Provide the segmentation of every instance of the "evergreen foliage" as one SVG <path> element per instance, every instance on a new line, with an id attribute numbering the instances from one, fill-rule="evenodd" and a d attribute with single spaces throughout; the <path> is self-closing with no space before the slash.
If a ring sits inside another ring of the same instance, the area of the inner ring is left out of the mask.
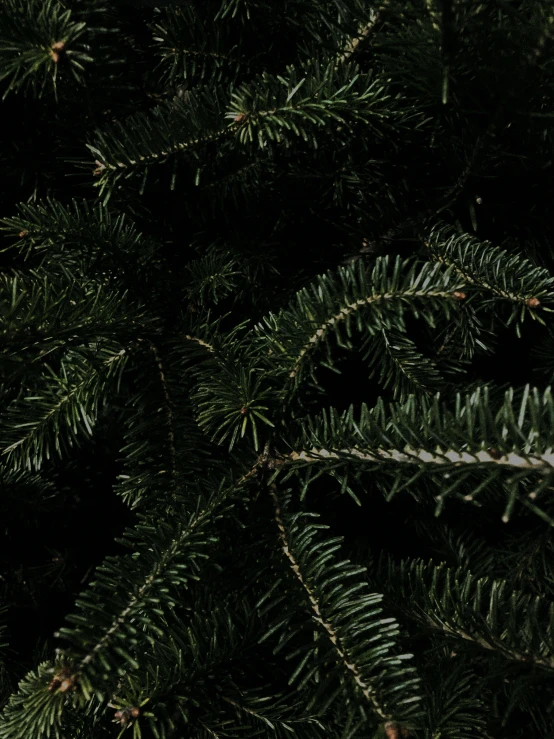
<path id="1" fill-rule="evenodd" d="M 5 0 L 0 7 L 0 87 L 7 135 L 2 149 L 0 283 L 0 501 L 4 537 L 0 565 L 0 739 L 192 738 L 405 739 L 513 739 L 554 737 L 554 321 L 553 177 L 554 11 L 550 0 L 139 0 L 104 5 L 100 0 Z"/>

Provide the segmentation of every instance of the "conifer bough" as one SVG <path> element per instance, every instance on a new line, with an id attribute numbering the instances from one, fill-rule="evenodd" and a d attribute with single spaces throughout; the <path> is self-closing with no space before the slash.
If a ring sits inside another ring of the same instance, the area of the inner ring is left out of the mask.
<path id="1" fill-rule="evenodd" d="M 517 739 L 554 736 L 554 400 L 554 258 L 551 221 L 554 16 L 550 2 L 298 0 L 201 0 L 105 4 L 100 0 L 5 0 L 0 5 L 0 84 L 6 134 L 3 152 L 0 289 L 0 487 L 2 497 L 0 739 L 217 739 Z"/>

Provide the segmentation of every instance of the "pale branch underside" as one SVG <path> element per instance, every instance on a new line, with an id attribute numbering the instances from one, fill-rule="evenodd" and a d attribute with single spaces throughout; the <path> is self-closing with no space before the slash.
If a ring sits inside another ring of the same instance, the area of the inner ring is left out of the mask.
<path id="1" fill-rule="evenodd" d="M 551 449 L 541 455 L 524 455 L 511 452 L 498 457 L 496 453 L 483 450 L 474 453 L 449 450 L 432 453 L 425 450 L 406 447 L 401 451 L 394 449 L 378 449 L 372 452 L 368 451 L 362 451 L 354 447 L 331 451 L 323 448 L 297 452 L 293 451 L 288 456 L 291 461 L 298 461 L 315 462 L 327 459 L 343 459 L 349 456 L 368 462 L 384 462 L 388 461 L 400 463 L 415 464 L 442 465 L 490 464 L 492 466 L 525 469 L 550 472 L 554 470 L 554 453 Z"/>

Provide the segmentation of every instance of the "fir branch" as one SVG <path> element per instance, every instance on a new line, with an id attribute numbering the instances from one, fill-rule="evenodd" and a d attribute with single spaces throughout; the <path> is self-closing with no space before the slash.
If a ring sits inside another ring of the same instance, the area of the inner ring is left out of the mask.
<path id="1" fill-rule="evenodd" d="M 17 239 L 0 251 L 15 250 L 34 266 L 34 261 L 40 257 L 42 268 L 48 267 L 50 274 L 60 259 L 67 265 L 70 255 L 81 254 L 87 274 L 99 265 L 108 270 L 128 270 L 130 261 L 136 271 L 151 277 L 158 264 L 157 256 L 160 246 L 156 241 L 140 232 L 134 222 L 124 213 L 114 213 L 100 203 L 91 204 L 87 201 L 74 199 L 67 206 L 51 197 L 39 203 L 18 203 L 17 215 L 0 219 L 0 231 L 4 231 L 6 236 Z"/>
<path id="2" fill-rule="evenodd" d="M 393 97 L 387 90 L 387 83 L 370 73 L 363 74 L 356 65 L 349 63 L 336 67 L 334 60 L 328 61 L 310 60 L 301 67 L 288 66 L 286 76 L 271 76 L 264 72 L 261 77 L 244 84 L 231 94 L 232 106 L 226 116 L 239 124 L 238 137 L 242 144 L 257 142 L 260 148 L 270 146 L 271 141 L 282 142 L 288 147 L 288 134 L 302 138 L 317 148 L 316 130 L 325 127 L 335 133 L 337 123 L 350 127 L 355 122 L 363 122 L 378 132 L 385 121 L 394 128 L 417 127 L 423 124 L 423 119 L 418 111 L 404 109 L 399 95 Z"/>
<path id="3" fill-rule="evenodd" d="M 496 247 L 491 247 L 488 242 L 482 242 L 467 234 L 458 233 L 451 227 L 442 224 L 434 227 L 425 244 L 434 258 L 443 263 L 454 267 L 467 284 L 487 291 L 514 304 L 506 325 L 515 321 L 518 335 L 523 318 L 527 315 L 543 323 L 539 310 L 553 313 L 554 307 L 546 307 L 554 302 L 554 279 L 546 269 L 536 266 L 529 260 Z"/>
<path id="4" fill-rule="evenodd" d="M 171 476 L 174 477 L 176 473 L 176 460 L 175 437 L 175 430 L 172 405 L 164 373 L 164 369 L 156 346 L 150 341 L 139 338 L 138 341 L 145 341 L 153 355 L 159 371 L 160 380 L 162 385 L 165 402 L 165 406 L 168 425 L 168 433 L 170 453 L 171 463 Z"/>
<path id="5" fill-rule="evenodd" d="M 144 326 L 151 323 L 145 310 L 139 305 L 129 305 L 127 290 L 112 289 L 105 279 L 86 279 L 74 274 L 65 266 L 61 265 L 62 276 L 43 275 L 32 269 L 24 276 L 15 272 L 13 276 L 0 275 L 0 324 L 2 328 L 4 352 L 14 355 L 38 351 L 42 357 L 61 347 L 69 345 L 86 345 L 103 335 L 106 339 L 120 338 L 127 333 L 129 340 L 135 331 L 131 326 L 139 322 Z"/>
<path id="6" fill-rule="evenodd" d="M 412 312 L 423 317 L 430 325 L 434 325 L 436 313 L 440 311 L 448 316 L 452 307 L 466 296 L 458 290 L 463 285 L 454 278 L 454 268 L 443 270 L 436 264 L 405 261 L 398 258 L 393 262 L 387 257 L 379 257 L 369 268 L 361 262 L 343 267 L 318 277 L 311 286 L 302 289 L 296 296 L 298 306 L 282 310 L 277 316 L 269 315 L 257 328 L 259 340 L 267 342 L 268 350 L 283 367 L 283 359 L 290 365 L 289 378 L 295 379 L 312 351 L 321 343 L 326 343 L 328 362 L 332 362 L 327 335 L 334 331 L 338 344 L 350 347 L 351 326 L 354 321 L 358 330 L 365 330 L 371 336 L 385 329 L 404 330 L 403 317 L 405 306 L 411 308 Z M 348 339 L 340 337 L 339 329 L 343 322 Z"/>
<path id="7" fill-rule="evenodd" d="M 330 459 L 344 460 L 353 459 L 373 463 L 392 462 L 406 464 L 446 466 L 457 465 L 486 464 L 508 469 L 513 468 L 527 470 L 537 470 L 550 474 L 554 472 L 554 453 L 539 455 L 520 455 L 512 453 L 504 455 L 499 458 L 496 452 L 491 453 L 483 450 L 473 453 L 450 450 L 439 451 L 434 454 L 425 450 L 412 449 L 405 446 L 402 451 L 391 449 L 378 448 L 371 452 L 364 452 L 354 447 L 349 449 L 341 449 L 334 451 L 313 448 L 305 451 L 292 452 L 287 455 L 291 461 L 313 462 Z"/>
<path id="8" fill-rule="evenodd" d="M 204 550 L 216 540 L 205 531 L 209 524 L 223 515 L 226 509 L 233 505 L 232 490 L 221 488 L 206 496 L 199 494 L 192 506 L 188 502 L 181 510 L 181 514 L 171 522 L 160 521 L 149 516 L 139 514 L 141 521 L 134 530 L 129 530 L 123 542 L 142 554 L 140 559 L 133 555 L 109 558 L 96 572 L 96 579 L 76 603 L 80 611 L 92 608 L 97 614 L 96 622 L 92 623 L 78 614 L 67 617 L 75 626 L 61 628 L 57 636 L 68 639 L 74 646 L 60 651 L 66 662 L 73 664 L 73 672 L 85 693 L 93 687 L 96 692 L 103 692 L 103 683 L 112 681 L 112 676 L 122 674 L 122 666 L 137 669 L 136 655 L 141 645 L 153 644 L 163 633 L 163 610 L 174 608 L 177 592 L 188 587 L 190 582 L 198 579 L 199 561 L 208 557 Z M 110 599 L 100 610 L 95 603 L 101 592 L 110 593 L 110 584 L 122 569 L 127 572 L 128 592 L 119 592 L 115 599 L 111 593 Z M 129 650 L 122 649 L 119 645 L 122 633 L 127 634 Z M 144 628 L 139 631 L 131 624 L 141 622 Z M 151 609 L 155 603 L 156 615 Z"/>
<path id="9" fill-rule="evenodd" d="M 382 719 L 390 718 L 378 701 L 374 691 L 363 679 L 357 666 L 349 661 L 347 656 L 341 648 L 337 634 L 331 623 L 323 619 L 318 600 L 310 587 L 303 579 L 300 568 L 289 548 L 286 532 L 281 517 L 279 502 L 276 492 L 276 486 L 273 482 L 270 488 L 270 492 L 275 504 L 275 518 L 278 527 L 282 550 L 290 562 L 291 568 L 306 592 L 312 609 L 315 615 L 313 619 L 324 628 L 337 653 L 347 670 L 351 672 L 354 680 L 360 689 L 365 699 L 372 707 L 377 716 Z"/>
<path id="10" fill-rule="evenodd" d="M 367 360 L 371 377 L 378 375 L 378 379 L 383 388 L 391 386 L 395 399 L 405 400 L 408 394 L 412 393 L 421 392 L 429 394 L 438 389 L 444 382 L 434 362 L 418 352 L 414 343 L 400 331 L 393 329 L 384 330 L 367 338 L 361 347 L 362 359 Z"/>
<path id="11" fill-rule="evenodd" d="M 139 522 L 119 541 L 130 553 L 106 559 L 62 630 L 65 648 L 48 664 L 49 639 L 32 653 L 33 625 L 22 619 L 16 671 L 33 658 L 39 669 L 26 675 L 0 715 L 0 739 L 102 739 L 112 732 L 146 737 L 357 739 L 545 737 L 553 733 L 553 579 L 554 402 L 546 387 L 495 389 L 482 382 L 501 370 L 503 381 L 516 376 L 502 354 L 506 324 L 546 353 L 553 290 L 548 212 L 553 135 L 545 122 L 553 105 L 550 45 L 553 17 L 548 0 L 526 3 L 400 2 L 356 0 L 201 0 L 129 0 L 104 8 L 99 0 L 6 0 L 0 7 L 0 77 L 7 96 L 4 201 L 21 200 L 15 217 L 0 220 L 9 241 L 2 257 L 10 274 L 0 275 L 1 412 L 0 481 L 8 515 L 7 565 L 0 576 L 1 592 L 19 608 L 49 565 L 18 566 L 31 552 L 8 516 L 26 511 L 40 523 L 56 503 L 52 473 L 69 497 L 81 457 L 58 470 L 57 449 L 67 456 L 94 432 L 90 453 L 110 452 L 123 429 L 117 493 Z M 347 560 L 353 548 L 390 551 L 390 563 L 403 556 L 414 519 L 421 521 L 419 547 L 456 564 L 411 562 L 382 569 L 369 590 L 366 571 Z M 122 213 L 71 197 L 63 156 L 82 145 L 84 130 L 95 164 L 80 161 L 105 204 L 113 195 Z M 82 543 L 68 512 L 36 533 L 57 540 L 46 551 L 66 551 Z M 360 505 L 376 490 L 395 505 L 374 504 L 352 532 L 336 497 L 346 492 Z M 338 537 L 320 537 L 304 496 L 312 483 L 321 514 L 351 535 L 345 555 Z M 521 256 L 458 231 L 473 216 L 476 184 L 483 197 L 479 229 L 504 244 L 523 245 Z M 337 270 L 345 239 L 360 251 L 358 264 Z M 87 552 L 74 582 L 88 582 L 95 554 Z M 299 512 L 278 483 L 299 481 Z M 223 301 L 231 310 L 214 322 L 206 308 Z M 417 669 L 405 668 L 404 639 L 416 653 Z M 370 401 L 379 383 L 396 402 Z M 483 366 L 478 355 L 495 347 L 497 363 Z M 431 524 L 448 500 L 447 527 Z M 49 620 L 64 604 L 43 600 Z M 193 233 L 205 229 L 195 258 Z M 1 696 L 11 688 L 0 668 Z M 445 212 L 456 229 L 435 220 Z M 546 270 L 525 259 L 533 251 Z M 39 197 L 57 191 L 65 202 Z M 391 616 L 405 613 L 406 629 Z M 113 43 L 95 43 L 105 32 Z"/>
<path id="12" fill-rule="evenodd" d="M 191 398 L 196 408 L 196 417 L 200 428 L 211 435 L 210 440 L 220 444 L 231 435 L 228 449 L 231 450 L 239 438 L 244 438 L 248 427 L 251 433 L 255 451 L 259 449 L 260 441 L 257 428 L 257 418 L 267 426 L 274 427 L 273 421 L 263 412 L 268 410 L 267 400 L 274 391 L 263 381 L 254 347 L 247 344 L 244 339 L 236 341 L 235 336 L 246 327 L 247 321 L 237 326 L 220 341 L 216 351 L 209 359 L 194 369 L 195 386 L 191 394 Z"/>
<path id="13" fill-rule="evenodd" d="M 197 418 L 200 428 L 212 433 L 211 440 L 221 443 L 232 433 L 228 448 L 231 450 L 239 437 L 243 439 L 246 429 L 250 425 L 256 452 L 259 447 L 256 418 L 260 419 L 265 425 L 274 426 L 274 423 L 261 411 L 267 411 L 268 406 L 261 402 L 272 393 L 271 389 L 262 385 L 262 378 L 256 375 L 256 368 L 252 366 L 243 366 L 228 361 L 220 364 L 219 371 L 215 372 L 204 369 L 204 379 L 195 389 L 193 399 L 198 409 Z"/>
<path id="14" fill-rule="evenodd" d="M 384 0 L 377 10 L 371 8 L 370 11 L 371 16 L 369 21 L 361 25 L 356 36 L 351 37 L 345 47 L 338 59 L 336 63 L 340 64 L 348 60 L 357 50 L 360 44 L 370 36 L 375 26 L 382 18 L 382 14 L 392 0 Z"/>
<path id="15" fill-rule="evenodd" d="M 42 662 L 34 672 L 29 672 L 20 683 L 18 691 L 14 693 L 0 715 L 0 736 L 4 739 L 27 739 L 31 736 L 39 734 L 46 739 L 64 739 L 61 724 L 64 711 L 69 709 L 68 702 L 67 689 L 54 692 L 49 691 L 54 671 L 58 674 L 62 666 L 60 661 L 54 667 L 48 662 Z M 83 707 L 84 701 L 80 700 L 78 695 L 71 695 L 71 702 L 77 707 Z"/>
<path id="16" fill-rule="evenodd" d="M 202 144 L 228 136 L 232 133 L 232 129 L 222 123 L 222 114 L 228 94 L 226 87 L 221 86 L 214 89 L 201 87 L 190 92 L 186 102 L 177 97 L 155 108 L 147 113 L 138 113 L 126 120 L 124 126 L 120 122 L 96 131 L 94 144 L 87 145 L 90 151 L 98 158 L 101 178 L 97 184 L 101 187 L 106 184 L 105 180 L 114 170 L 131 168 L 161 161 L 170 156 Z"/>
<path id="17" fill-rule="evenodd" d="M 213 346 L 200 338 L 192 336 L 188 334 L 185 334 L 185 338 L 189 340 L 197 343 L 205 348 L 211 353 L 215 351 Z"/>
<path id="18" fill-rule="evenodd" d="M 217 461 L 212 459 L 213 449 L 199 429 L 194 417 L 194 409 L 190 401 L 189 393 L 191 382 L 187 383 L 182 371 L 188 362 L 207 359 L 203 339 L 192 340 L 185 333 L 184 340 L 179 337 L 163 347 L 164 363 L 161 370 L 156 361 L 156 372 L 137 379 L 138 385 L 136 392 L 129 398 L 125 420 L 124 474 L 119 475 L 116 491 L 132 509 L 149 505 L 166 509 L 182 484 L 206 474 L 207 470 L 217 465 Z M 208 321 L 188 319 L 186 326 L 204 336 L 212 328 L 217 339 L 216 329 Z M 150 339 L 142 339 L 137 346 L 147 348 L 149 355 L 153 356 Z M 173 471 L 169 497 L 167 474 L 168 466 Z M 168 429 L 171 430 L 174 451 L 168 447 Z M 135 367 L 142 366 L 144 355 L 135 357 Z"/>
<path id="19" fill-rule="evenodd" d="M 161 81 L 167 86 L 187 80 L 189 89 L 199 83 L 217 84 L 221 81 L 224 74 L 229 77 L 233 66 L 236 74 L 243 64 L 240 51 L 240 43 L 232 43 L 228 24 L 214 23 L 212 19 L 204 20 L 193 6 L 166 7 L 158 12 L 158 21 L 151 26 L 156 44 L 157 54 L 160 58 L 158 69 L 161 74 Z"/>
<path id="20" fill-rule="evenodd" d="M 242 273 L 237 269 L 238 263 L 229 250 L 221 252 L 212 251 L 199 259 L 195 260 L 188 264 L 186 269 L 190 282 L 187 288 L 187 293 L 189 297 L 198 301 L 201 306 L 210 302 L 216 305 L 223 298 L 236 288 L 235 276 Z"/>
<path id="21" fill-rule="evenodd" d="M 473 739 L 477 736 L 488 737 L 486 731 L 489 715 L 485 698 L 488 692 L 485 682 L 477 679 L 475 673 L 457 654 L 454 658 L 433 658 L 426 683 L 425 698 L 426 713 L 425 720 L 427 736 L 436 739 L 447 736 L 451 739 Z"/>
<path id="22" fill-rule="evenodd" d="M 346 578 L 352 578 L 365 570 L 346 561 L 333 562 L 333 554 L 342 538 L 318 541 L 314 535 L 317 528 L 329 528 L 321 525 L 301 525 L 301 519 L 316 514 L 300 513 L 284 515 L 275 484 L 271 483 L 270 488 L 281 547 L 302 593 L 303 609 L 310 613 L 310 622 L 316 623 L 325 637 L 324 644 L 318 638 L 296 650 L 291 656 L 302 655 L 301 660 L 289 682 L 296 681 L 304 673 L 297 689 L 301 690 L 310 683 L 316 692 L 306 710 L 321 702 L 327 711 L 341 695 L 341 708 L 345 708 L 345 732 L 375 726 L 376 721 L 395 718 L 404 725 L 411 723 L 419 713 L 417 689 L 419 680 L 413 668 L 403 666 L 403 662 L 411 656 L 393 653 L 398 626 L 393 618 L 380 618 L 381 610 L 377 605 L 383 596 L 361 593 L 365 588 L 361 582 L 345 584 Z M 279 579 L 257 603 L 261 616 L 279 607 L 279 612 L 259 642 L 278 632 L 280 637 L 274 652 L 280 651 L 295 635 L 305 631 L 304 640 L 313 629 L 309 624 L 298 622 L 293 602 L 298 598 L 298 588 L 283 591 Z M 322 674 L 323 666 L 329 662 L 339 665 L 343 676 L 338 690 L 333 684 L 333 679 Z M 284 504 L 287 508 L 290 495 L 286 494 Z"/>
<path id="23" fill-rule="evenodd" d="M 3 99 L 11 92 L 26 86 L 31 88 L 38 97 L 43 95 L 47 82 L 51 83 L 56 98 L 60 65 L 78 82 L 83 83 L 84 65 L 93 61 L 82 39 L 87 30 L 85 22 L 77 22 L 72 17 L 72 10 L 56 0 L 29 0 L 23 5 L 16 0 L 4 0 L 1 7 L 0 18 L 0 80 L 7 80 L 8 84 L 4 92 Z"/>
<path id="24" fill-rule="evenodd" d="M 199 582 L 191 591 L 191 602 L 195 607 L 187 607 L 167 627 L 168 640 L 153 644 L 150 662 L 136 677 L 123 679 L 118 689 L 117 703 L 138 706 L 146 695 L 151 713 L 150 724 L 153 732 L 158 732 L 161 737 L 170 737 L 176 729 L 174 707 L 184 707 L 184 722 L 192 726 L 199 725 L 217 735 L 223 731 L 229 739 L 238 739 L 247 731 L 249 735 L 264 735 L 269 729 L 277 737 L 296 736 L 308 739 L 322 736 L 323 724 L 313 715 L 304 710 L 301 699 L 291 691 L 277 693 L 265 679 L 265 672 L 259 657 L 258 637 L 260 625 L 248 597 L 222 597 Z M 239 666 L 244 658 L 251 660 L 258 678 L 254 686 Z M 196 704 L 202 698 L 202 709 L 191 716 L 185 708 L 193 691 Z M 188 621 L 186 632 L 179 628 L 184 617 Z M 271 672 L 272 666 L 268 665 L 267 673 Z"/>
<path id="25" fill-rule="evenodd" d="M 1 416 L 0 427 L 2 454 L 15 471 L 25 468 L 39 471 L 47 459 L 51 459 L 56 451 L 61 459 L 74 444 L 79 444 L 80 438 L 90 438 L 99 415 L 99 409 L 108 385 L 114 387 L 114 375 L 119 377 L 128 358 L 125 354 L 125 349 L 104 358 L 98 369 L 88 362 L 77 352 L 67 352 L 62 361 L 61 375 L 57 375 L 49 366 L 45 364 L 44 385 L 35 390 L 33 395 L 23 395 L 10 404 Z"/>
<path id="26" fill-rule="evenodd" d="M 507 582 L 486 577 L 478 578 L 464 568 L 450 569 L 444 564 L 425 563 L 421 561 L 403 561 L 397 565 L 384 559 L 379 566 L 386 569 L 388 593 L 405 614 L 445 636 L 456 638 L 459 644 L 469 642 L 485 650 L 494 651 L 505 659 L 522 663 L 530 663 L 548 671 L 554 670 L 554 611 L 550 603 L 541 597 L 534 597 L 508 587 Z M 418 608 L 405 608 L 406 597 Z M 517 623 L 518 629 L 512 628 Z"/>
<path id="27" fill-rule="evenodd" d="M 289 452 L 288 459 L 293 468 L 287 475 L 293 474 L 295 465 L 320 464 L 323 469 L 356 462 L 360 475 L 364 467 L 386 473 L 389 467 L 397 476 L 388 497 L 394 495 L 404 477 L 403 466 L 419 468 L 413 479 L 424 475 L 435 476 L 441 487 L 441 492 L 436 498 L 439 512 L 447 496 L 458 495 L 467 502 L 477 500 L 480 492 L 496 480 L 503 480 L 507 502 L 502 520 L 508 521 L 517 500 L 552 525 L 553 521 L 544 509 L 532 502 L 544 495 L 554 479 L 554 437 L 551 422 L 554 412 L 554 401 L 549 388 L 542 394 L 528 386 L 517 392 L 510 388 L 505 392 L 503 402 L 485 385 L 470 393 L 457 395 L 454 404 L 443 402 L 438 392 L 433 399 L 410 397 L 403 403 L 385 405 L 380 398 L 373 410 L 362 404 L 359 421 L 354 420 L 352 406 L 340 416 L 334 409 L 324 410 L 317 418 L 302 418 L 301 439 L 296 442 L 297 450 Z M 477 485 L 471 475 L 478 472 L 485 476 Z M 467 494 L 460 493 L 467 480 L 472 484 Z M 531 489 L 518 489 L 522 481 L 527 481 Z"/>

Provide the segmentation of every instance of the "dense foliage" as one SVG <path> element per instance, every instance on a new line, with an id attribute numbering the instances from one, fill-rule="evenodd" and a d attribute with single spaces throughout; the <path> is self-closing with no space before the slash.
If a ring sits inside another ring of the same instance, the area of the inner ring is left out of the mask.
<path id="1" fill-rule="evenodd" d="M 554 737 L 554 396 L 554 230 L 550 210 L 553 194 L 554 11 L 550 0 L 143 0 L 105 4 L 100 0 L 3 0 L 0 9 L 0 81 L 3 116 L 0 282 L 0 468 L 3 539 L 1 558 L 0 739 L 99 739 L 110 736 L 222 738 L 255 737 L 433 739 Z"/>

